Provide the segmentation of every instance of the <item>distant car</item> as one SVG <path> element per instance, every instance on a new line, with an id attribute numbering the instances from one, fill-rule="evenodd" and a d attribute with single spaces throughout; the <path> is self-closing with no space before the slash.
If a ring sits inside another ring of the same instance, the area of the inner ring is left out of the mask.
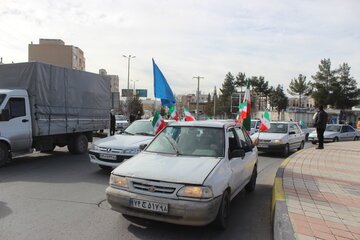
<path id="1" fill-rule="evenodd" d="M 305 135 L 305 141 L 309 141 L 308 140 L 309 135 L 314 131 L 310 129 L 305 125 L 301 124 L 299 126 L 304 133 Z"/>
<path id="2" fill-rule="evenodd" d="M 90 162 L 99 165 L 99 167 L 105 170 L 110 170 L 116 167 L 124 161 L 139 153 L 141 151 L 139 146 L 143 144 L 147 144 L 155 137 L 154 132 L 151 121 L 152 120 L 146 119 L 142 120 L 137 120 L 133 122 L 130 126 L 123 131 L 123 134 L 116 134 L 116 135 L 101 139 L 93 143 L 92 147 L 89 151 Z M 166 120 L 167 123 L 174 121 L 172 120 Z"/>
<path id="3" fill-rule="evenodd" d="M 243 188 L 250 192 L 255 190 L 257 174 L 257 150 L 245 130 L 233 121 L 229 122 L 208 120 L 204 121 L 178 122 L 170 125 L 160 132 L 144 151 L 114 169 L 110 177 L 110 185 L 106 190 L 107 200 L 113 210 L 127 215 L 177 224 L 199 226 L 214 222 L 217 227 L 222 229 L 226 228 L 230 213 L 230 202 Z"/>
<path id="4" fill-rule="evenodd" d="M 255 120 L 251 120 L 251 126 L 250 135 L 254 135 L 253 134 L 259 131 L 260 124 L 261 124 L 260 120 L 253 119 Z"/>
<path id="5" fill-rule="evenodd" d="M 124 115 L 115 115 L 115 121 L 116 119 L 115 127 L 117 130 L 121 130 L 126 129 L 129 125 L 129 121 L 127 119 Z"/>
<path id="6" fill-rule="evenodd" d="M 349 141 L 355 141 L 360 139 L 360 132 L 355 130 L 352 126 L 344 124 L 327 124 L 324 134 L 324 142 L 328 142 Z M 309 136 L 309 141 L 310 141 L 314 144 L 318 143 L 317 133 L 315 129 Z"/>
<path id="7" fill-rule="evenodd" d="M 259 151 L 272 152 L 280 152 L 284 157 L 288 156 L 290 151 L 295 150 L 299 150 L 304 148 L 305 140 L 305 135 L 300 128 L 297 123 L 293 122 L 271 122 L 268 130 L 264 132 L 260 132 L 261 135 L 255 134 L 250 137 L 254 140 L 259 136 L 259 143 L 257 147 Z"/>

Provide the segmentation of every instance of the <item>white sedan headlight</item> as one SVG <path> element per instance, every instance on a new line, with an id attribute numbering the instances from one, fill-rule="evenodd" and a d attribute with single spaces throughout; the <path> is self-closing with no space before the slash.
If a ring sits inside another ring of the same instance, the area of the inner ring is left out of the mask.
<path id="1" fill-rule="evenodd" d="M 123 150 L 123 154 L 130 154 L 134 155 L 139 153 L 140 151 L 140 149 L 138 148 L 133 148 L 129 149 L 125 149 Z"/>
<path id="2" fill-rule="evenodd" d="M 128 188 L 128 179 L 125 177 L 118 176 L 111 174 L 110 179 L 110 185 L 116 186 L 119 187 Z"/>
<path id="3" fill-rule="evenodd" d="M 94 144 L 93 144 L 91 148 L 93 150 L 100 150 L 100 147 Z"/>
<path id="4" fill-rule="evenodd" d="M 183 197 L 198 198 L 209 198 L 213 197 L 213 195 L 212 191 L 209 187 L 191 186 L 184 186 L 178 191 L 177 196 Z"/>
<path id="5" fill-rule="evenodd" d="M 282 143 L 281 139 L 276 139 L 271 141 L 274 143 L 279 144 L 281 144 Z"/>

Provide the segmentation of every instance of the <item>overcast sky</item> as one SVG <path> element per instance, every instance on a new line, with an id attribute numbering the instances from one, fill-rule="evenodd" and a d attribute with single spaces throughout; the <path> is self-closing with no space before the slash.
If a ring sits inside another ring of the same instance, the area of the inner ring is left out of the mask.
<path id="1" fill-rule="evenodd" d="M 330 58 L 334 69 L 346 61 L 351 68 L 351 74 L 360 84 L 360 0 L 295 1 L 203 0 L 192 1 L 188 0 L 153 0 L 88 0 L 84 1 L 70 0 L 0 0 L 0 55 L 5 63 L 13 62 L 24 62 L 28 60 L 28 46 L 30 42 L 38 43 L 39 38 L 47 38 L 62 39 L 66 45 L 75 45 L 84 51 L 87 71 L 96 72 L 101 68 L 105 68 L 109 74 L 119 75 L 121 88 L 127 88 L 127 59 L 121 56 L 131 54 L 137 57 L 131 60 L 130 80 L 138 80 L 136 88 L 149 88 L 149 97 L 153 97 L 153 78 L 151 57 L 153 57 L 167 79 L 175 94 L 196 93 L 197 82 L 193 77 L 198 75 L 204 77 L 200 83 L 200 89 L 204 92 L 212 91 L 214 86 L 221 87 L 225 76 L 229 72 L 236 76 L 239 72 L 245 72 L 247 76 L 263 76 L 273 86 L 280 84 L 287 88 L 291 80 L 301 74 L 307 75 L 307 81 L 315 74 L 321 59 Z"/>

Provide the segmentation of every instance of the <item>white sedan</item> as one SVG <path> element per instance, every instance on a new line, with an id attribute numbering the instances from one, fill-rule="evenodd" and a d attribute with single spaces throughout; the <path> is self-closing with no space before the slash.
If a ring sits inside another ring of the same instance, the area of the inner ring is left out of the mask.
<path id="1" fill-rule="evenodd" d="M 327 124 L 324 134 L 324 142 L 328 142 L 349 141 L 355 141 L 360 139 L 360 132 L 355 130 L 352 126 L 344 124 Z M 318 143 L 317 133 L 318 132 L 314 131 L 309 135 L 309 141 L 310 141 L 314 144 Z"/>
<path id="2" fill-rule="evenodd" d="M 112 209 L 126 215 L 184 225 L 206 225 L 214 221 L 216 226 L 222 229 L 226 228 L 230 212 L 230 201 L 244 188 L 248 191 L 253 191 L 255 187 L 257 174 L 257 151 L 246 131 L 240 126 L 233 122 L 215 121 L 204 121 L 178 122 L 168 126 L 140 153 L 113 170 L 110 179 L 110 186 L 106 189 L 107 199 Z"/>
<path id="3" fill-rule="evenodd" d="M 299 150 L 304 148 L 305 140 L 305 135 L 303 131 L 299 127 L 297 123 L 293 122 L 270 122 L 270 128 L 264 132 L 256 133 L 250 137 L 254 140 L 259 138 L 259 143 L 257 146 L 259 151 L 272 152 L 280 152 L 284 157 L 288 156 L 290 151 L 295 150 Z"/>

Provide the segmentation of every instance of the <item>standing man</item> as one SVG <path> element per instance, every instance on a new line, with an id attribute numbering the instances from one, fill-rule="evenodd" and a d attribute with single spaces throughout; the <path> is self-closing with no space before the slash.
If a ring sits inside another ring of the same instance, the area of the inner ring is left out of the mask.
<path id="1" fill-rule="evenodd" d="M 110 134 L 112 137 L 115 133 L 115 125 L 116 121 L 115 117 L 115 113 L 113 109 L 111 109 L 110 116 Z"/>
<path id="2" fill-rule="evenodd" d="M 316 114 L 314 127 L 316 127 L 317 135 L 319 144 L 317 148 L 315 149 L 324 149 L 324 131 L 325 131 L 328 118 L 328 117 L 327 113 L 323 110 L 323 106 L 321 104 L 318 109 L 320 110 Z"/>

